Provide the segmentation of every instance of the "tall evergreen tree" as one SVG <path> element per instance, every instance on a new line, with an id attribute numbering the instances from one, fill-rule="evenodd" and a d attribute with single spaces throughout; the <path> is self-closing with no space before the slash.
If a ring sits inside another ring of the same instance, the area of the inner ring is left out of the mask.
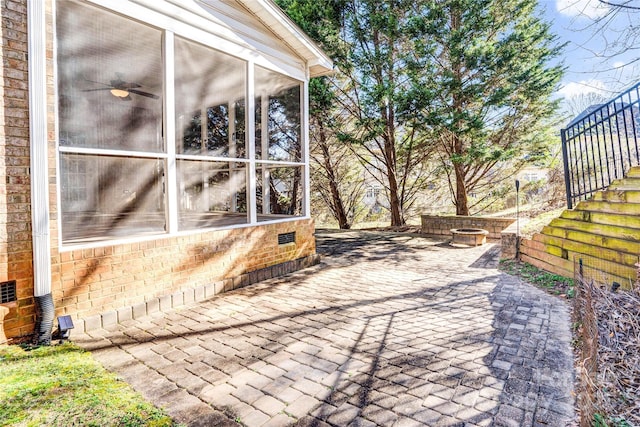
<path id="1" fill-rule="evenodd" d="M 557 106 L 551 97 L 562 75 L 562 66 L 550 65 L 561 51 L 547 24 L 536 16 L 537 0 L 278 0 L 295 21 L 333 54 L 340 73 L 338 77 L 311 84 L 312 122 L 320 131 L 329 129 L 350 145 L 365 167 L 386 190 L 392 225 L 404 225 L 406 213 L 429 178 L 427 173 L 433 152 L 437 152 L 449 179 L 449 185 L 457 214 L 470 214 L 469 194 L 498 178 L 501 166 L 539 153 L 548 139 L 538 135 L 544 135 Z"/>
<path id="2" fill-rule="evenodd" d="M 348 167 L 350 154 L 343 144 L 336 139 L 336 128 L 342 126 L 343 120 L 336 104 L 336 94 L 330 76 L 311 79 L 309 86 L 309 116 L 311 136 L 310 141 L 312 176 L 312 189 L 326 205 L 341 229 L 349 229 L 354 219 L 358 201 L 362 196 L 362 183 L 354 179 L 354 174 L 350 172 Z M 328 53 L 337 64 L 345 63 L 345 45 L 341 38 L 342 24 L 347 0 L 276 0 L 279 6 L 311 37 Z"/>
<path id="3" fill-rule="evenodd" d="M 415 202 L 417 193 L 426 186 L 425 165 L 431 153 L 422 120 L 415 107 L 415 102 L 407 97 L 407 93 L 418 93 L 416 86 L 423 82 L 410 79 L 408 65 L 414 56 L 413 47 L 412 19 L 419 10 L 419 3 L 412 0 L 351 0 L 345 16 L 344 36 L 349 46 L 349 60 L 341 67 L 345 77 L 338 99 L 344 110 L 352 119 L 352 126 L 341 133 L 342 139 L 360 148 L 356 152 L 368 171 L 385 188 L 388 200 L 392 226 L 405 225 L 407 211 Z"/>
<path id="4" fill-rule="evenodd" d="M 430 0 L 422 3 L 423 7 L 413 20 L 413 31 L 419 40 L 415 45 L 415 58 L 411 61 L 412 79 L 420 84 L 411 86 L 418 89 L 409 96 L 420 101 L 425 121 L 435 133 L 446 169 L 454 171 L 450 175 L 450 187 L 458 215 L 470 215 L 469 194 L 484 181 L 491 180 L 501 164 L 537 152 L 544 139 L 536 139 L 555 112 L 558 103 L 550 98 L 562 76 L 562 66 L 551 64 L 563 47 L 558 45 L 549 25 L 536 16 L 537 0 Z"/>

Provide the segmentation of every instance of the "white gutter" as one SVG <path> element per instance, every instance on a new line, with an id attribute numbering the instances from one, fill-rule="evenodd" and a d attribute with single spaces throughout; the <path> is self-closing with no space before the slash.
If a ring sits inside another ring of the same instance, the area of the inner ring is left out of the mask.
<path id="1" fill-rule="evenodd" d="M 51 278 L 49 221 L 48 148 L 47 131 L 46 36 L 45 0 L 28 0 L 27 5 L 28 57 L 29 99 L 31 200 L 34 289 L 34 297 L 40 297 L 51 293 Z"/>

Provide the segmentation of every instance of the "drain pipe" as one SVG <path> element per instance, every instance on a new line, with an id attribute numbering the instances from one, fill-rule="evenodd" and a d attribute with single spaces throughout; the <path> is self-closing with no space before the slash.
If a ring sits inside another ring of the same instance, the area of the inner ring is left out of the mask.
<path id="1" fill-rule="evenodd" d="M 54 321 L 54 306 L 51 291 L 51 263 L 49 227 L 48 143 L 47 126 L 47 86 L 45 1 L 27 1 L 28 50 L 29 102 L 31 202 L 34 294 L 38 307 L 36 323 L 38 344 L 49 345 Z"/>

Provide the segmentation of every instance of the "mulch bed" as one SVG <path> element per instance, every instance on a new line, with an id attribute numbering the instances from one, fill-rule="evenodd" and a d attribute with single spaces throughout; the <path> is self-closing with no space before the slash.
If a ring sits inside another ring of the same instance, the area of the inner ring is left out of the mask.
<path id="1" fill-rule="evenodd" d="M 579 378 L 581 379 L 578 394 L 579 407 L 582 413 L 582 425 L 611 426 L 621 427 L 640 426 L 640 293 L 638 289 L 627 291 L 615 291 L 584 280 L 579 286 L 575 310 Z"/>

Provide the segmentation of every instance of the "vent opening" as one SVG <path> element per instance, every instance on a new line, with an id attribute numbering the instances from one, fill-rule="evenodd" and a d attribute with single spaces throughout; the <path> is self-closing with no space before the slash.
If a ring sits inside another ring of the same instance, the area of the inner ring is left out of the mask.
<path id="1" fill-rule="evenodd" d="M 286 233 L 278 234 L 278 244 L 281 245 L 287 244 L 296 242 L 295 241 L 295 232 L 288 232 L 290 233 Z"/>
<path id="2" fill-rule="evenodd" d="M 0 303 L 7 303 L 12 302 L 17 300 L 16 289 L 16 283 L 15 279 L 10 281 L 0 282 Z"/>

